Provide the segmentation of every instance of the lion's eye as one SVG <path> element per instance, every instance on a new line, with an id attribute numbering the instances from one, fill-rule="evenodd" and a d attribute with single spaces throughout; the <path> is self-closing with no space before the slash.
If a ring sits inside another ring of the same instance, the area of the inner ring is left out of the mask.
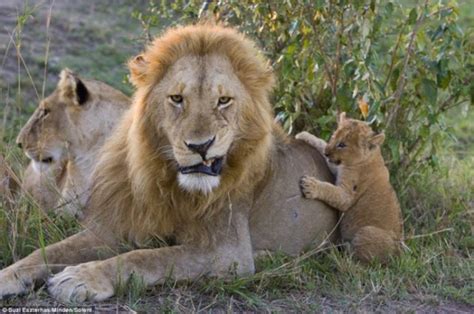
<path id="1" fill-rule="evenodd" d="M 336 147 L 339 148 L 345 148 L 347 145 L 343 142 L 339 142 Z"/>
<path id="2" fill-rule="evenodd" d="M 50 109 L 44 108 L 42 111 L 42 117 L 44 118 L 49 115 L 50 111 Z"/>
<path id="3" fill-rule="evenodd" d="M 232 98 L 231 97 L 223 96 L 218 98 L 218 107 L 222 109 L 228 107 L 231 103 Z"/>
<path id="4" fill-rule="evenodd" d="M 180 95 L 170 95 L 169 97 L 173 103 L 174 102 L 176 104 L 180 105 L 183 101 L 183 97 Z"/>

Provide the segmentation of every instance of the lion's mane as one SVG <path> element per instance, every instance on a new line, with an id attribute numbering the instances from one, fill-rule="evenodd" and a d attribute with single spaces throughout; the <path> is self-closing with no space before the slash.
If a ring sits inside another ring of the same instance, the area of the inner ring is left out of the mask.
<path id="1" fill-rule="evenodd" d="M 111 228 L 117 234 L 128 240 L 140 243 L 152 237 L 164 238 L 177 235 L 179 242 L 213 243 L 209 230 L 221 212 L 231 206 L 230 199 L 252 195 L 256 183 L 265 177 L 271 149 L 274 145 L 272 131 L 274 127 L 272 109 L 268 98 L 274 83 L 274 78 L 268 63 L 254 46 L 253 42 L 233 29 L 217 25 L 196 25 L 170 29 L 162 36 L 156 39 L 143 53 L 129 62 L 132 83 L 137 87 L 131 110 L 127 113 L 118 129 L 106 145 L 96 170 L 94 189 L 89 203 L 90 223 L 101 228 Z M 180 188 L 177 181 L 177 164 L 161 153 L 170 144 L 165 134 L 156 127 L 156 104 L 149 104 L 147 100 L 153 88 L 165 75 L 169 67 L 182 57 L 189 55 L 205 56 L 212 54 L 225 55 L 231 63 L 235 74 L 240 80 L 252 99 L 240 109 L 239 123 L 239 135 L 235 139 L 227 156 L 227 164 L 223 172 L 220 185 L 209 194 L 187 192 Z"/>

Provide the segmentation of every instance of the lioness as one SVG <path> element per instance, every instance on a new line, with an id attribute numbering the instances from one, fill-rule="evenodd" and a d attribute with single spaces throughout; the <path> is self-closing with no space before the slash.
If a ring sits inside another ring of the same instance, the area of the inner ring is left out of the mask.
<path id="1" fill-rule="evenodd" d="M 272 71 L 252 42 L 234 29 L 221 26 L 197 25 L 171 29 L 151 44 L 144 53 L 129 62 L 131 78 L 137 89 L 132 106 L 106 144 L 94 175 L 93 191 L 87 209 L 91 219 L 84 231 L 34 253 L 0 272 L 0 296 L 24 293 L 37 281 L 44 279 L 52 272 L 62 271 L 48 280 L 48 290 L 53 297 L 66 302 L 105 299 L 114 295 L 114 288 L 120 282 L 126 282 L 132 274 L 142 277 L 145 284 L 156 285 L 170 277 L 176 280 L 192 279 L 202 275 L 224 276 L 230 273 L 241 275 L 255 272 L 253 251 L 278 250 L 294 255 L 329 238 L 337 219 L 337 212 L 323 203 L 304 199 L 299 191 L 298 180 L 305 173 L 326 181 L 333 180 L 324 159 L 315 149 L 301 141 L 290 140 L 273 120 L 273 113 L 269 98 L 274 82 Z M 140 245 L 152 237 L 173 238 L 177 245 L 152 249 L 141 249 L 118 255 L 120 241 L 128 241 Z"/>
<path id="2" fill-rule="evenodd" d="M 305 197 L 323 201 L 344 213 L 341 222 L 341 232 L 343 240 L 350 241 L 355 256 L 363 262 L 368 262 L 376 258 L 382 262 L 386 262 L 389 256 L 399 252 L 402 235 L 402 226 L 401 211 L 396 194 L 389 181 L 389 172 L 385 165 L 380 149 L 384 139 L 384 133 L 376 134 L 365 122 L 346 118 L 345 113 L 340 113 L 337 129 L 326 146 L 322 144 L 321 140 L 306 132 L 300 133 L 296 137 L 322 150 L 331 163 L 338 164 L 336 185 L 308 176 L 303 177 L 301 181 L 301 187 Z"/>
<path id="3" fill-rule="evenodd" d="M 36 110 L 17 136 L 17 143 L 31 160 L 24 174 L 23 188 L 33 196 L 43 210 L 50 210 L 54 208 L 59 211 L 81 216 L 81 209 L 88 197 L 92 170 L 98 159 L 98 152 L 126 109 L 130 107 L 130 99 L 119 91 L 102 82 L 82 79 L 68 69 L 64 69 L 60 74 L 60 79 L 54 92 L 42 101 Z"/>

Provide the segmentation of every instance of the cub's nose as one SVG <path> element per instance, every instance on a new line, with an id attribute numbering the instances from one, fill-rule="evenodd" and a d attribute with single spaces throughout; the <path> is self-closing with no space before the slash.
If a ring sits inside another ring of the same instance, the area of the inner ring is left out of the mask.
<path id="1" fill-rule="evenodd" d="M 185 141 L 185 145 L 192 151 L 201 155 L 202 159 L 205 160 L 205 157 L 208 150 L 211 147 L 215 140 L 215 136 L 207 141 L 202 143 L 193 143 Z"/>

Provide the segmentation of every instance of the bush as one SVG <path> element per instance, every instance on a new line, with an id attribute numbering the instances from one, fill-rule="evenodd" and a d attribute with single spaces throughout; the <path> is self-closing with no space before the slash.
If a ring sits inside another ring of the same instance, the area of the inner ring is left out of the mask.
<path id="1" fill-rule="evenodd" d="M 327 139 L 335 127 L 336 112 L 346 111 L 352 117 L 365 119 L 376 128 L 385 130 L 387 140 L 383 151 L 392 173 L 396 172 L 399 185 L 405 185 L 415 171 L 426 165 L 437 166 L 437 152 L 451 132 L 445 121 L 446 110 L 458 106 L 468 107 L 473 95 L 473 46 L 457 23 L 458 9 L 454 3 L 431 2 L 409 7 L 396 0 L 382 3 L 378 1 L 294 0 L 280 1 L 246 0 L 192 1 L 178 1 L 170 5 L 163 1 L 159 4 L 152 2 L 147 12 L 135 14 L 142 22 L 147 32 L 161 20 L 173 20 L 177 23 L 196 22 L 201 14 L 213 15 L 215 19 L 237 26 L 259 43 L 272 63 L 279 81 L 274 93 L 275 109 L 286 130 L 291 134 L 305 129 Z"/>

